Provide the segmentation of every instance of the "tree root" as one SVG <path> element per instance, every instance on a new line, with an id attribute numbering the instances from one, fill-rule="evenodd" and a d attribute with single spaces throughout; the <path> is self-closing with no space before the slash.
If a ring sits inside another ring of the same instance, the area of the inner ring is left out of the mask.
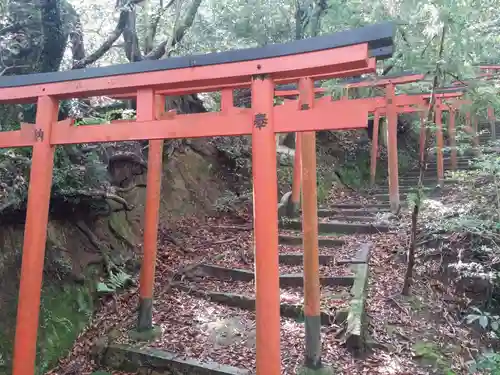
<path id="1" fill-rule="evenodd" d="M 80 197 L 97 198 L 101 198 L 107 200 L 111 200 L 121 204 L 126 211 L 130 211 L 135 207 L 130 204 L 123 198 L 115 194 L 102 190 L 66 190 L 61 192 L 62 195 L 68 197 Z"/>
<path id="2" fill-rule="evenodd" d="M 108 247 L 101 242 L 84 221 L 80 220 L 76 222 L 77 228 L 82 232 L 93 246 L 102 254 L 104 261 L 107 273 L 111 275 L 111 270 L 113 269 L 114 265 L 111 260 L 109 254 L 110 251 Z"/>
<path id="3" fill-rule="evenodd" d="M 140 166 L 144 169 L 147 170 L 148 166 L 146 161 L 136 154 L 131 152 L 121 152 L 110 156 L 110 157 L 108 161 L 108 169 L 110 169 L 112 165 L 113 164 L 119 162 L 129 163 L 136 164 Z"/>
<path id="4" fill-rule="evenodd" d="M 119 187 L 114 187 L 113 190 L 117 191 L 115 192 L 126 193 L 130 192 L 133 190 L 137 188 L 146 188 L 147 185 L 143 183 L 139 183 L 137 184 L 131 185 L 127 187 L 123 188 Z"/>

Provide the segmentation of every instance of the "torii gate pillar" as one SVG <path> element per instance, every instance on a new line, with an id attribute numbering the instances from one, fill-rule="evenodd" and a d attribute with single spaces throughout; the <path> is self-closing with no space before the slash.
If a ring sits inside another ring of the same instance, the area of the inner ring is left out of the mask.
<path id="1" fill-rule="evenodd" d="M 437 147 L 436 149 L 437 167 L 438 183 L 439 187 L 443 188 L 444 178 L 444 166 L 443 153 L 444 143 L 443 132 L 442 113 L 442 109 L 439 101 L 435 107 L 435 115 L 436 131 Z"/>
<path id="2" fill-rule="evenodd" d="M 496 121 L 495 117 L 494 108 L 492 107 L 488 107 L 488 120 L 490 124 L 491 133 L 491 137 L 492 141 L 496 141 Z"/>
<path id="3" fill-rule="evenodd" d="M 452 170 L 456 170 L 457 168 L 457 156 L 456 133 L 456 112 L 455 108 L 451 107 L 449 111 L 449 121 L 448 128 L 449 140 L 451 151 L 451 164 Z"/>
<path id="4" fill-rule="evenodd" d="M 55 147 L 50 143 L 52 125 L 57 119 L 59 104 L 58 100 L 49 96 L 43 96 L 38 99 L 35 128 L 41 135 L 33 147 L 32 161 L 28 193 L 27 211 L 24 238 L 19 295 L 19 300 L 17 308 L 17 322 L 14 348 L 13 375 L 30 375 L 35 374 L 36 348 L 43 274 L 44 259 L 47 234 L 47 228 L 52 180 Z"/>
<path id="5" fill-rule="evenodd" d="M 254 113 L 254 126 L 252 132 L 252 155 L 254 230 L 255 274 L 256 306 L 256 351 L 257 375 L 281 374 L 280 346 L 280 296 L 278 246 L 278 216 L 276 208 L 278 204 L 277 194 L 276 153 L 276 148 L 273 113 L 274 91 L 274 84 L 271 78 L 266 76 L 255 76 L 252 81 L 252 109 Z"/>
<path id="6" fill-rule="evenodd" d="M 390 203 L 391 211 L 394 213 L 398 212 L 400 207 L 399 187 L 398 168 L 398 158 L 397 135 L 397 110 L 395 102 L 394 104 L 395 94 L 394 84 L 388 84 L 386 87 L 386 110 L 387 132 L 388 169 L 389 173 L 389 185 Z"/>

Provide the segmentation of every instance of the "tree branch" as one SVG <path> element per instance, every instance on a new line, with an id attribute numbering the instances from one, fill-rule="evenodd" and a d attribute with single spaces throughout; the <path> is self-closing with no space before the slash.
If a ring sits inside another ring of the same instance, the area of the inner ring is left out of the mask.
<path id="1" fill-rule="evenodd" d="M 325 12 L 327 8 L 327 4 L 326 0 L 316 0 L 313 4 L 313 10 L 312 14 L 310 18 L 310 35 L 313 37 L 317 36 L 320 30 L 320 21 L 322 16 Z"/>
<path id="2" fill-rule="evenodd" d="M 161 43 L 146 56 L 146 59 L 151 60 L 155 60 L 160 58 L 167 53 L 170 53 L 173 48 L 182 40 L 185 35 L 187 31 L 192 25 L 194 21 L 196 15 L 201 4 L 202 0 L 193 0 L 189 9 L 188 10 L 184 19 L 179 25 L 175 27 L 172 38 Z"/>
<path id="3" fill-rule="evenodd" d="M 19 31 L 21 29 L 29 24 L 29 22 L 25 21 L 27 22 L 20 22 L 9 25 L 0 29 L 0 36 L 2 36 L 8 33 L 11 33 Z"/>
<path id="4" fill-rule="evenodd" d="M 133 209 L 133 206 L 130 204 L 123 198 L 115 194 L 106 191 L 98 190 L 61 190 L 61 195 L 68 197 L 85 197 L 93 199 L 98 198 L 105 200 L 111 200 L 116 202 L 122 205 L 125 210 L 129 211 Z"/>
<path id="5" fill-rule="evenodd" d="M 303 19 L 303 15 L 304 13 L 300 4 L 299 0 L 296 0 L 295 21 L 295 39 L 298 40 L 303 39 L 304 35 Z"/>
<path id="6" fill-rule="evenodd" d="M 136 29 L 136 12 L 133 8 L 128 14 L 126 25 L 123 31 L 123 36 L 125 43 L 125 51 L 127 59 L 131 62 L 141 61 L 143 59 L 141 51 L 140 52 L 139 42 Z"/>
<path id="7" fill-rule="evenodd" d="M 423 199 L 423 181 L 427 155 L 425 151 L 427 148 L 426 146 L 424 150 L 423 160 L 420 160 L 419 172 L 418 189 L 416 199 L 412 212 L 411 219 L 411 237 L 407 257 L 408 261 L 402 291 L 402 295 L 409 295 L 413 279 L 413 269 L 415 264 L 416 238 L 419 213 Z M 436 65 L 428 111 L 426 121 L 421 125 L 426 127 L 426 135 L 425 144 L 429 143 L 430 133 L 427 124 L 431 122 L 434 117 L 435 111 L 436 93 L 435 93 L 439 83 L 439 76 L 442 74 L 440 66 L 444 50 L 444 43 L 446 32 L 446 23 L 445 23 L 442 30 L 438 57 Z"/>
<path id="8" fill-rule="evenodd" d="M 125 27 L 126 27 L 130 11 L 130 8 L 125 7 L 120 13 L 118 22 L 114 30 L 97 50 L 88 56 L 81 60 L 74 62 L 72 69 L 79 69 L 84 68 L 88 65 L 93 63 L 103 56 L 112 46 L 117 39 L 121 36 Z"/>
<path id="9" fill-rule="evenodd" d="M 154 40 L 156 36 L 157 31 L 159 22 L 165 11 L 171 7 L 175 2 L 175 0 L 170 0 L 168 4 L 164 7 L 160 3 L 160 7 L 154 16 L 152 22 L 150 22 L 150 28 L 149 26 L 144 44 L 144 53 L 147 55 L 153 50 L 154 46 Z"/>
<path id="10" fill-rule="evenodd" d="M 42 49 L 39 56 L 38 69 L 43 72 L 51 72 L 58 71 L 61 63 L 65 47 L 66 47 L 66 37 L 63 30 L 63 22 L 61 14 L 61 6 L 60 1 L 54 0 L 42 0 L 40 3 L 42 32 L 43 38 Z"/>
<path id="11" fill-rule="evenodd" d="M 73 66 L 77 62 L 85 59 L 85 49 L 83 35 L 83 29 L 80 18 L 78 14 L 76 14 L 76 20 L 74 26 L 71 31 L 69 35 L 71 44 L 72 55 L 73 61 Z"/>

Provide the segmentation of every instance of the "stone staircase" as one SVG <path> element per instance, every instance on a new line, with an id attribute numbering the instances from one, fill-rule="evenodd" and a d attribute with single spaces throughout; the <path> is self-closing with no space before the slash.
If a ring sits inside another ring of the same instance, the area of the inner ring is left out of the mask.
<path id="1" fill-rule="evenodd" d="M 457 182 L 456 180 L 446 177 L 446 172 L 453 171 L 450 150 L 444 150 L 444 169 L 445 175 L 444 186 L 441 190 L 438 186 L 437 163 L 435 155 L 432 155 L 428 161 L 423 175 L 424 179 L 424 188 L 430 196 L 436 197 L 444 191 L 446 191 L 446 187 Z M 399 179 L 399 186 L 400 200 L 403 204 L 409 193 L 413 191 L 418 185 L 420 170 L 416 167 L 401 175 Z M 481 133 L 479 137 L 479 143 L 481 147 L 481 151 L 486 153 L 500 151 L 494 145 L 494 141 L 491 135 L 491 125 L 485 121 L 477 125 Z M 475 167 L 470 163 L 477 151 L 472 147 L 463 151 L 463 155 L 457 155 L 457 164 L 456 171 L 464 171 L 473 169 Z M 377 186 L 370 191 L 373 199 L 378 202 L 389 202 L 389 189 L 387 183 L 383 185 Z M 500 139 L 500 122 L 496 122 L 495 129 L 497 139 Z"/>
<path id="2" fill-rule="evenodd" d="M 370 190 L 370 196 L 362 198 L 353 196 L 340 203 L 332 203 L 318 209 L 319 251 L 319 276 L 321 287 L 321 324 L 325 332 L 337 332 L 322 335 L 323 347 L 338 345 L 339 338 L 347 350 L 358 352 L 364 349 L 366 321 L 365 307 L 368 291 L 370 255 L 377 241 L 385 239 L 394 229 L 389 203 L 388 185 L 381 185 Z M 241 249 L 234 246 L 230 256 L 212 258 L 212 262 L 200 264 L 175 285 L 175 289 L 189 295 L 205 311 L 219 312 L 220 321 L 208 323 L 193 334 L 202 337 L 210 325 L 211 344 L 219 351 L 233 353 L 231 358 L 224 355 L 216 356 L 218 364 L 211 364 L 210 371 L 214 374 L 250 374 L 255 369 L 242 362 L 238 367 L 238 351 L 243 357 L 255 349 L 255 313 L 256 303 L 253 252 L 243 248 L 251 243 L 251 232 L 248 232 L 249 241 L 243 244 Z M 287 337 L 295 336 L 304 326 L 304 276 L 303 272 L 304 256 L 301 217 L 286 217 L 283 209 L 279 223 L 279 246 L 281 334 L 283 365 L 302 357 L 304 353 L 287 353 L 293 349 L 286 346 Z M 205 371 L 206 365 L 196 360 L 181 358 L 175 352 L 153 360 L 171 364 L 175 361 L 186 373 L 197 373 Z M 409 170 L 399 178 L 401 203 L 418 184 L 419 170 Z M 430 194 L 439 194 L 444 189 L 437 189 L 437 165 L 435 160 L 429 160 L 424 176 L 425 187 Z M 460 171 L 470 169 L 470 156 L 458 156 L 457 166 Z M 451 157 L 447 153 L 444 162 L 445 171 L 451 170 Z M 480 138 L 483 145 L 490 140 L 489 134 Z M 450 179 L 445 179 L 445 187 L 455 182 Z M 500 137 L 500 122 L 496 132 Z M 148 353 L 148 361 L 152 353 Z"/>

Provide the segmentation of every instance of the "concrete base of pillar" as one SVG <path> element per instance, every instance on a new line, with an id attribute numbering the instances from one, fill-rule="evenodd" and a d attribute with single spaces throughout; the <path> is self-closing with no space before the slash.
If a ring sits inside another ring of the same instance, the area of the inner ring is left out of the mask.
<path id="1" fill-rule="evenodd" d="M 297 375 L 334 375 L 335 373 L 334 369 L 326 366 L 318 369 L 312 369 L 305 367 L 300 368 L 297 373 Z"/>
<path id="2" fill-rule="evenodd" d="M 304 368 L 314 370 L 318 370 L 323 368 L 321 361 L 321 320 L 320 316 L 306 316 L 304 321 L 305 325 L 305 359 Z"/>
<path id="3" fill-rule="evenodd" d="M 134 341 L 146 342 L 153 341 L 161 337 L 162 331 L 160 327 L 152 327 L 151 329 L 144 331 L 133 330 L 129 331 L 129 338 Z"/>
<path id="4" fill-rule="evenodd" d="M 153 302 L 152 298 L 141 298 L 139 303 L 138 316 L 138 320 L 137 331 L 140 332 L 147 331 L 151 330 L 153 326 L 152 322 L 152 318 Z"/>

